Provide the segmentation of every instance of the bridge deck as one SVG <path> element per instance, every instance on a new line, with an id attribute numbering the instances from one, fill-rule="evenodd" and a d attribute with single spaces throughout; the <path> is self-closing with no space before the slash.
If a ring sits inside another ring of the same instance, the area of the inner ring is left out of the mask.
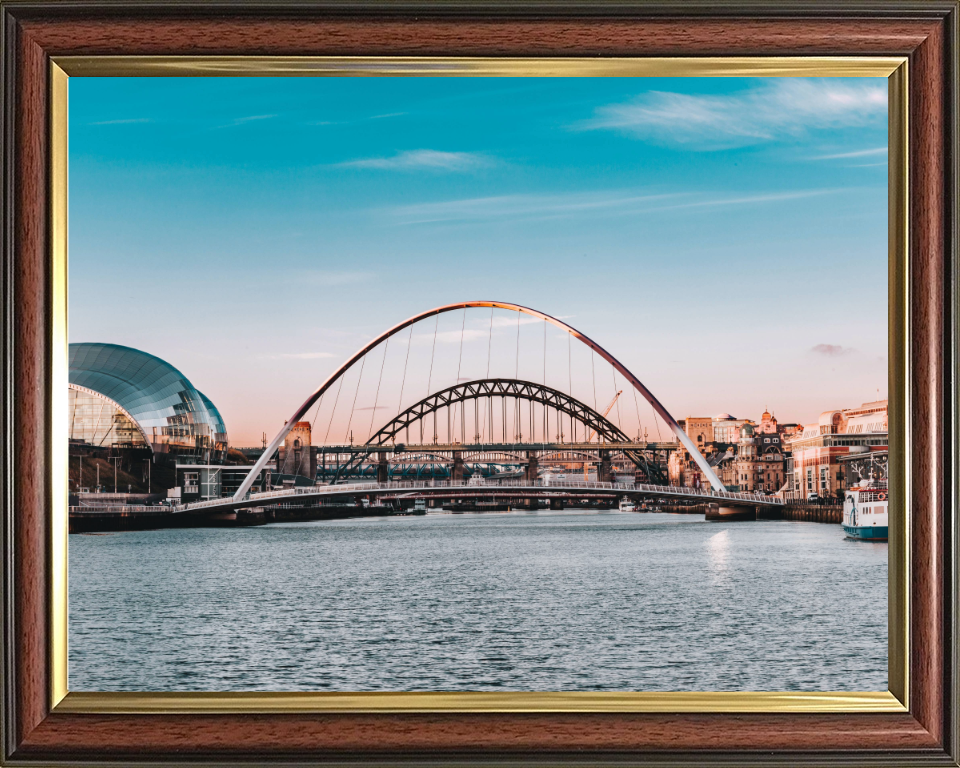
<path id="1" fill-rule="evenodd" d="M 675 451 L 679 445 L 676 441 L 670 442 L 602 442 L 596 440 L 589 442 L 513 443 L 438 443 L 418 444 L 406 443 L 386 444 L 378 446 L 365 444 L 319 445 L 318 450 L 329 454 L 340 453 L 349 454 L 373 452 L 399 453 L 408 452 L 451 452 L 456 451 L 473 452 L 578 451 L 613 450 L 651 451 Z"/>
<path id="2" fill-rule="evenodd" d="M 779 498 L 748 493 L 725 492 L 674 486 L 603 482 L 543 480 L 532 481 L 500 479 L 481 482 L 471 481 L 463 483 L 448 481 L 395 482 L 377 483 L 373 482 L 303 487 L 248 494 L 247 498 L 237 501 L 229 497 L 166 507 L 124 507 L 125 511 L 135 513 L 139 511 L 156 513 L 160 508 L 175 513 L 194 513 L 212 514 L 283 503 L 287 501 L 307 502 L 347 497 L 394 495 L 398 492 L 407 492 L 415 495 L 436 496 L 459 495 L 473 497 L 484 495 L 508 496 L 512 493 L 525 495 L 534 494 L 544 497 L 568 497 L 605 495 L 656 498 L 691 501 L 695 503 L 712 502 L 748 505 L 779 506 L 785 503 Z M 80 514 L 111 509 L 108 507 L 72 507 L 70 512 Z"/>

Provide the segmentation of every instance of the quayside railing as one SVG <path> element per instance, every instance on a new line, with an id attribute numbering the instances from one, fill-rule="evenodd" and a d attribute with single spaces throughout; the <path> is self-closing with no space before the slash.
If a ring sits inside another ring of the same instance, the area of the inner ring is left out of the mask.
<path id="1" fill-rule="evenodd" d="M 563 490 L 607 490 L 626 493 L 648 493 L 653 495 L 691 497 L 769 504 L 783 504 L 782 500 L 775 497 L 745 492 L 720 491 L 679 486 L 593 481 L 501 479 L 488 478 L 481 480 L 469 480 L 463 483 L 445 480 L 369 482 L 306 486 L 247 494 L 242 503 L 258 502 L 281 498 L 294 498 L 300 496 L 335 496 L 378 491 L 408 491 L 455 488 L 467 490 L 474 489 L 520 489 L 539 488 Z M 191 511 L 210 507 L 231 505 L 235 503 L 228 497 L 197 502 L 179 506 L 177 510 Z"/>
<path id="2" fill-rule="evenodd" d="M 366 482 L 332 485 L 305 486 L 247 494 L 241 503 L 246 506 L 278 499 L 287 499 L 305 496 L 314 497 L 362 494 L 378 491 L 412 491 L 434 489 L 492 490 L 497 489 L 529 489 L 540 488 L 554 490 L 602 490 L 620 493 L 642 493 L 664 497 L 700 498 L 707 500 L 724 500 L 773 505 L 783 505 L 783 499 L 754 493 L 725 491 L 677 486 L 663 486 L 651 484 L 569 480 L 474 479 L 463 482 L 445 480 Z M 184 504 L 151 506 L 147 505 L 115 505 L 70 507 L 71 514 L 95 514 L 99 512 L 124 513 L 159 513 L 166 511 L 180 513 L 218 507 L 233 508 L 238 504 L 230 496 Z"/>

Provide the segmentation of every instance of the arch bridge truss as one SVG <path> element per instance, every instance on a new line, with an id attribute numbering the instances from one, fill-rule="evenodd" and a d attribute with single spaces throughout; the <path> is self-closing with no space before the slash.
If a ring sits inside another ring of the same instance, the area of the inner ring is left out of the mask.
<path id="1" fill-rule="evenodd" d="M 553 425 L 561 436 L 566 425 L 570 426 L 570 434 L 575 436 L 578 424 L 582 426 L 584 435 L 594 435 L 598 438 L 597 448 L 600 452 L 619 450 L 642 472 L 646 481 L 661 484 L 665 483 L 661 466 L 648 452 L 620 446 L 633 444 L 631 440 L 618 426 L 590 407 L 566 393 L 538 383 L 514 379 L 496 378 L 470 381 L 437 391 L 406 409 L 378 430 L 359 451 L 352 452 L 348 462 L 339 465 L 332 482 L 357 473 L 358 468 L 369 461 L 372 454 L 384 454 L 404 450 L 405 444 L 396 440 L 402 434 L 408 436 L 412 427 L 419 427 L 421 449 L 423 441 L 423 428 L 432 415 L 433 440 L 436 446 L 438 422 L 446 421 L 448 438 L 447 450 L 454 445 L 463 448 L 453 450 L 453 465 L 464 460 L 463 452 L 471 449 L 463 431 L 466 419 L 460 418 L 461 440 L 455 444 L 449 441 L 458 411 L 471 402 L 478 411 L 474 424 L 479 424 L 480 403 L 485 400 L 486 429 L 491 443 L 498 430 L 505 446 L 511 433 L 522 440 L 523 416 L 519 403 L 543 406 L 542 418 L 548 432 L 552 411 Z M 510 463 L 529 463 L 529 458 L 517 462 L 515 453 L 503 450 L 495 452 L 506 454 Z M 493 403 L 500 400 L 500 424 L 496 424 Z M 508 402 L 512 402 L 512 424 L 507 424 Z M 527 417 L 531 420 L 542 416 L 529 407 Z M 481 435 L 471 435 L 479 445 Z M 516 439 L 510 445 L 517 446 Z"/>

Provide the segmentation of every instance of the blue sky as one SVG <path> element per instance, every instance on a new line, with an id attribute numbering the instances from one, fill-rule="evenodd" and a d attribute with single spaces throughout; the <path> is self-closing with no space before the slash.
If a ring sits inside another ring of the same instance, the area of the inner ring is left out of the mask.
<path id="1" fill-rule="evenodd" d="M 887 393 L 886 150 L 886 81 L 878 79 L 504 79 L 464 78 L 117 79 L 70 79 L 70 339 L 133 345 L 171 361 L 219 405 L 234 444 L 257 444 L 262 430 L 270 435 L 327 374 L 368 339 L 410 315 L 436 305 L 468 299 L 509 300 L 560 316 L 602 344 L 639 376 L 677 418 L 726 412 L 755 419 L 768 406 L 783 421 L 810 421 L 827 408 L 850 407 Z"/>

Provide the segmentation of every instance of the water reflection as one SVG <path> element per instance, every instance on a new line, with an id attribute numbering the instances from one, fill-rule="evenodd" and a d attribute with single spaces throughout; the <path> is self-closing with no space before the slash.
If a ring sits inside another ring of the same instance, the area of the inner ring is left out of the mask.
<path id="1" fill-rule="evenodd" d="M 456 691 L 885 690 L 887 661 L 886 545 L 850 546 L 837 525 L 761 521 L 720 526 L 691 515 L 617 513 L 574 513 L 438 515 L 273 525 L 256 528 L 146 531 L 70 538 L 70 690 L 253 691 L 447 690 Z"/>
<path id="2" fill-rule="evenodd" d="M 707 558 L 713 583 L 716 584 L 727 575 L 730 552 L 730 538 L 729 529 L 725 529 L 710 537 L 707 541 L 708 558 Z"/>

